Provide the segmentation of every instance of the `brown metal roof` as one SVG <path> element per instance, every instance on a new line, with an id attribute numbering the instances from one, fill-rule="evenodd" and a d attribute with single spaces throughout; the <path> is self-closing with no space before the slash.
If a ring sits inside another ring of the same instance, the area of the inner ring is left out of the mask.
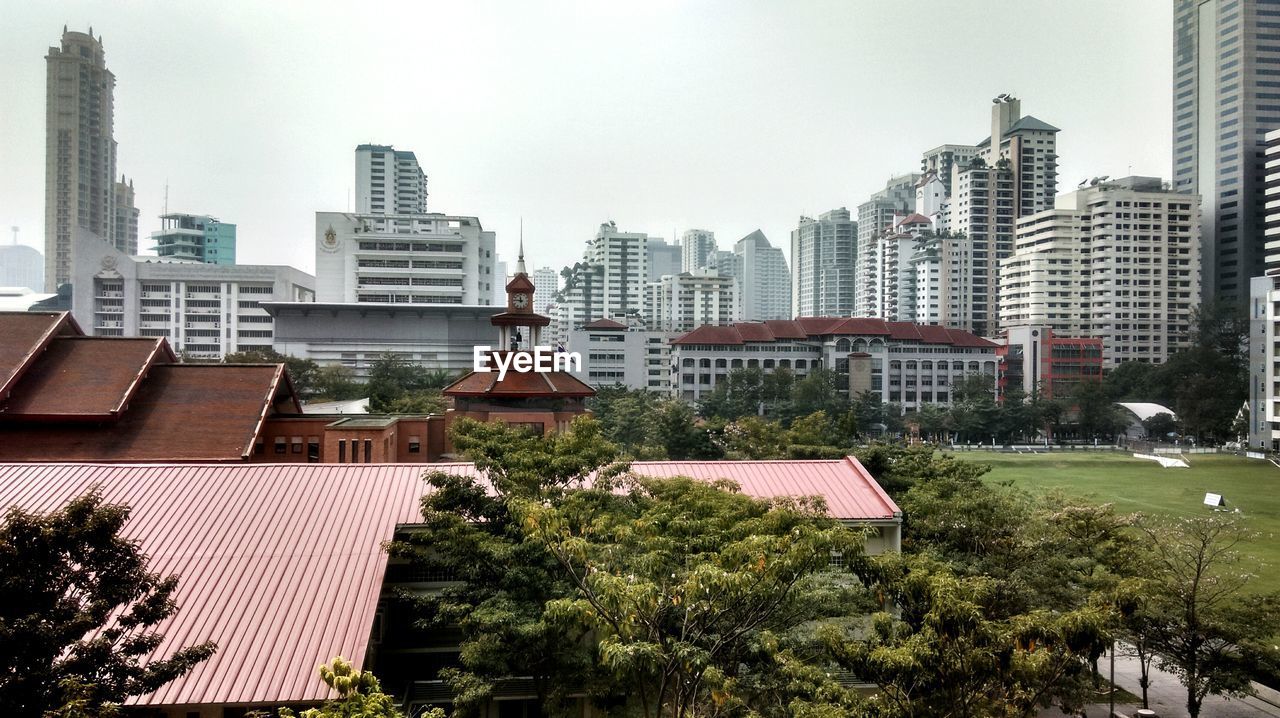
<path id="1" fill-rule="evenodd" d="M 0 399 L 4 399 L 24 373 L 29 369 L 32 362 L 47 346 L 55 336 L 84 334 L 67 312 L 46 313 L 28 312 L 0 312 L 0 369 Z"/>
<path id="2" fill-rule="evenodd" d="M 131 399 L 129 407 L 115 422 L 86 425 L 78 424 L 0 425 L 0 461 L 94 461 L 117 462 L 196 461 L 238 461 L 248 458 L 263 421 L 284 400 L 283 411 L 300 414 L 282 365 L 202 365 L 168 364 L 154 366 Z"/>
<path id="3" fill-rule="evenodd" d="M 97 420 L 112 419 L 123 412 L 153 363 L 171 363 L 177 360 L 163 338 L 56 337 L 16 384 L 8 401 L 0 404 L 0 422 L 7 419 L 36 420 Z"/>
<path id="4" fill-rule="evenodd" d="M 627 328 L 625 324 L 606 318 L 600 318 L 583 325 L 581 329 L 612 330 L 624 330 Z"/>
<path id="5" fill-rule="evenodd" d="M 718 345 L 738 345 L 748 342 L 771 342 L 780 339 L 799 339 L 814 337 L 845 335 L 852 336 L 886 336 L 893 339 L 912 340 L 965 347 L 995 347 L 994 343 L 965 331 L 930 325 L 921 325 L 905 322 L 888 322 L 882 319 L 858 317 L 801 317 L 794 320 L 773 320 L 765 322 L 743 322 L 727 325 L 703 325 L 671 341 L 673 345 L 709 344 Z"/>
<path id="6" fill-rule="evenodd" d="M 472 464 L 267 464 L 215 465 L 35 464 L 0 464 L 0 512 L 14 506 L 31 511 L 52 511 L 97 484 L 107 501 L 131 505 L 133 513 L 124 533 L 141 544 L 155 571 L 181 577 L 175 597 L 180 610 L 158 628 L 166 637 L 154 656 L 165 656 L 177 648 L 211 640 L 220 646 L 212 658 L 153 694 L 130 699 L 130 703 L 148 705 L 283 704 L 323 700 L 327 691 L 315 675 L 315 667 L 340 654 L 362 667 L 386 567 L 382 543 L 392 538 L 395 526 L 420 522 L 419 499 L 425 487 L 420 476 L 429 469 L 474 476 Z M 896 519 L 898 509 L 854 458 L 827 461 L 637 462 L 631 468 L 639 475 L 733 480 L 751 496 L 815 495 L 824 497 L 832 517 L 851 521 Z"/>

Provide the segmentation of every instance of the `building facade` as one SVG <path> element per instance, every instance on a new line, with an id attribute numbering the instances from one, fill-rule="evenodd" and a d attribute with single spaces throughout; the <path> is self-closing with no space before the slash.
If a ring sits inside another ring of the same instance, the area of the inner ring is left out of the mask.
<path id="1" fill-rule="evenodd" d="M 883 235 L 891 229 L 894 217 L 909 213 L 913 210 L 916 199 L 916 186 L 921 176 L 916 172 L 889 179 L 884 188 L 871 195 L 868 201 L 858 206 L 855 270 L 856 281 L 854 315 L 864 317 L 881 317 L 883 290 L 879 284 L 880 246 L 879 241 Z"/>
<path id="2" fill-rule="evenodd" d="M 646 312 L 646 323 L 650 330 L 666 332 L 686 332 L 704 324 L 728 324 L 735 320 L 737 301 L 737 286 L 734 277 L 720 274 L 715 269 L 704 269 L 696 272 L 685 272 L 675 275 L 667 275 L 648 285 L 649 296 Z"/>
<path id="3" fill-rule="evenodd" d="M 43 287 L 44 260 L 38 249 L 24 245 L 15 244 L 0 247 L 0 287 L 23 287 L 39 292 Z"/>
<path id="4" fill-rule="evenodd" d="M 1251 447 L 1275 450 L 1280 448 L 1280 129 L 1266 133 L 1264 203 L 1265 276 L 1251 278 L 1249 316 L 1250 324 L 1248 408 L 1249 412 L 1249 429 L 1248 442 Z"/>
<path id="5" fill-rule="evenodd" d="M 693 272 L 710 267 L 714 264 L 717 251 L 717 246 L 714 232 L 702 229 L 689 229 L 682 233 L 680 243 L 682 253 L 681 272 Z"/>
<path id="6" fill-rule="evenodd" d="M 93 33 L 68 32 L 65 25 L 59 47 L 50 47 L 45 59 L 47 75 L 46 97 L 45 238 L 45 291 L 52 292 L 72 279 L 73 230 L 80 228 L 130 254 L 136 252 L 136 231 L 131 252 L 127 236 L 116 237 L 116 144 L 113 134 L 115 77 L 107 67 L 101 36 L 94 37 Z"/>
<path id="7" fill-rule="evenodd" d="M 316 241 L 317 301 L 335 303 L 493 305 L 495 287 L 501 288 L 504 278 L 496 274 L 495 233 L 484 230 L 478 218 L 438 214 L 390 215 L 316 212 Z"/>
<path id="8" fill-rule="evenodd" d="M 212 264 L 236 264 L 236 236 L 237 228 L 235 224 L 223 222 L 211 216 L 179 213 L 161 215 L 162 229 L 152 233 L 151 238 L 157 255 L 164 258 Z"/>
<path id="9" fill-rule="evenodd" d="M 1107 368 L 1124 361 L 1165 362 L 1172 353 L 1188 346 L 1193 313 L 1200 301 L 1199 198 L 1167 189 L 1158 178 L 1130 177 L 1098 184 L 1059 197 L 1057 209 L 1042 211 L 1019 220 L 1016 251 L 1001 262 L 1003 304 L 1000 323 L 1005 327 L 1046 326 L 1062 336 L 1101 338 Z"/>
<path id="10" fill-rule="evenodd" d="M 134 255 L 138 254 L 138 229 L 140 213 L 136 205 L 136 197 L 132 179 L 128 180 L 122 175 L 120 181 L 114 184 L 114 214 L 112 235 L 114 244 L 122 251 L 127 254 Z"/>
<path id="11" fill-rule="evenodd" d="M 971 374 L 997 375 L 997 344 L 960 330 L 863 318 L 801 318 L 794 320 L 701 327 L 671 341 L 672 395 L 695 402 L 708 394 L 736 368 L 758 368 L 767 373 L 786 367 L 800 379 L 816 368 L 832 368 L 841 378 L 841 393 L 852 397 L 868 391 L 879 395 L 882 401 L 898 404 L 907 412 L 926 404 L 950 405 L 952 398 L 950 387 Z"/>
<path id="12" fill-rule="evenodd" d="M 781 248 L 773 246 L 761 230 L 757 229 L 736 242 L 732 252 L 720 252 L 717 267 L 720 274 L 733 277 L 736 282 L 736 300 L 735 319 L 739 321 L 760 321 L 792 318 L 791 307 L 791 276 L 786 259 Z"/>
<path id="13" fill-rule="evenodd" d="M 602 318 L 612 319 L 625 323 L 645 320 L 649 295 L 648 278 L 649 236 L 644 233 L 621 232 L 611 220 L 600 225 L 595 237 L 589 240 L 581 261 L 569 268 L 562 292 L 562 300 L 556 305 L 550 334 L 557 341 L 566 341 L 569 332 L 585 323 Z"/>
<path id="14" fill-rule="evenodd" d="M 286 266 L 215 265 L 130 256 L 82 230 L 77 233 L 74 250 L 76 254 L 73 276 L 72 314 L 88 334 L 95 336 L 135 336 L 166 339 L 175 352 L 199 359 L 219 359 L 230 353 L 273 348 L 274 322 L 261 303 L 272 301 L 314 301 L 315 283 L 313 276 Z"/>
<path id="15" fill-rule="evenodd" d="M 1280 127 L 1280 32 L 1280 7 L 1266 0 L 1175 0 L 1173 30 L 1173 189 L 1202 197 L 1200 233 L 1204 266 L 1203 297 L 1234 303 L 1242 309 L 1247 304 L 1250 278 L 1263 274 L 1263 235 L 1264 133 Z"/>
<path id="16" fill-rule="evenodd" d="M 647 243 L 647 282 L 658 281 L 662 276 L 678 274 L 682 271 L 683 261 L 681 244 L 669 244 L 661 237 L 649 237 Z"/>
<path id="17" fill-rule="evenodd" d="M 537 289 L 534 296 L 534 312 L 545 315 L 550 315 L 550 308 L 560 288 L 560 273 L 552 267 L 539 267 L 532 272 L 531 277 Z"/>
<path id="18" fill-rule="evenodd" d="M 855 310 L 855 258 L 857 254 L 858 225 L 847 208 L 839 208 L 822 214 L 816 219 L 802 216 L 791 237 L 792 281 L 792 311 L 795 316 L 850 316 Z"/>
<path id="19" fill-rule="evenodd" d="M 621 385 L 631 389 L 642 389 L 667 394 L 670 388 L 669 360 L 671 346 L 669 341 L 678 334 L 670 332 L 651 331 L 637 325 L 629 326 L 606 318 L 585 324 L 569 334 L 565 350 L 579 353 L 582 358 L 582 371 L 576 376 L 597 389 L 607 386 Z"/>
<path id="20" fill-rule="evenodd" d="M 997 342 L 1001 346 L 996 350 L 999 357 L 999 390 L 1002 395 L 1014 386 L 1027 395 L 1037 394 L 1045 398 L 1069 398 L 1079 385 L 1086 382 L 1101 383 L 1103 375 L 1103 342 L 1098 338 L 1062 337 L 1055 334 L 1051 326 L 1028 326 L 1010 327 Z"/>
<path id="21" fill-rule="evenodd" d="M 428 213 L 428 179 L 420 166 L 414 153 L 410 151 L 399 151 L 388 145 L 361 144 L 355 149 L 355 212 L 359 214 L 411 215 Z"/>

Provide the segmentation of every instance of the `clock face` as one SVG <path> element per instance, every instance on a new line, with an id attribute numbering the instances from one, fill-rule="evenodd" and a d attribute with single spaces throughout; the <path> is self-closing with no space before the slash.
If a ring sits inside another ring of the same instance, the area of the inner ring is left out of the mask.
<path id="1" fill-rule="evenodd" d="M 513 307 L 520 309 L 523 309 L 527 307 L 529 303 L 528 295 L 524 293 L 518 293 L 513 295 L 512 302 Z"/>

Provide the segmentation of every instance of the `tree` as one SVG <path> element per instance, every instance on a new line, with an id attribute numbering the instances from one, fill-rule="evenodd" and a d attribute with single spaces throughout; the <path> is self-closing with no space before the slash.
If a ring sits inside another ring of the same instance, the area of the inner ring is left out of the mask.
<path id="1" fill-rule="evenodd" d="M 303 359 L 281 354 L 269 348 L 264 348 L 226 354 L 222 362 L 229 364 L 246 364 L 263 363 L 267 364 L 284 363 L 289 374 L 295 391 L 302 397 L 310 398 L 315 391 L 315 381 L 319 366 L 314 360 Z"/>
<path id="2" fill-rule="evenodd" d="M 149 658 L 165 639 L 154 627 L 178 610 L 172 596 L 178 584 L 177 576 L 163 576 L 147 570 L 147 559 L 136 543 L 120 535 L 131 513 L 127 506 L 106 504 L 96 488 L 56 511 L 39 515 L 10 507 L 0 528 L 0 673 L 0 714 L 22 718 L 40 718 L 67 705 L 96 716 L 107 706 L 153 691 L 181 676 L 212 655 L 216 645 L 208 642 L 174 651 L 168 658 Z"/>
<path id="3" fill-rule="evenodd" d="M 730 421 L 743 416 L 758 415 L 763 404 L 764 396 L 764 374 L 761 369 L 754 367 L 732 369 L 724 378 L 717 382 L 714 390 L 702 400 L 699 410 L 700 414 L 706 417 L 714 417 Z"/>
<path id="4" fill-rule="evenodd" d="M 335 657 L 330 665 L 321 665 L 318 670 L 322 681 L 337 694 L 337 698 L 327 701 L 319 708 L 304 710 L 300 715 L 287 708 L 282 708 L 277 712 L 281 718 L 403 718 L 403 714 L 397 709 L 395 700 L 382 692 L 379 682 L 371 672 L 357 670 L 348 662 L 341 657 Z M 423 718 L 445 718 L 444 712 L 437 707 L 419 714 Z M 258 713 L 254 715 L 265 717 L 266 713 Z"/>
<path id="5" fill-rule="evenodd" d="M 1093 382 L 1083 382 L 1077 386 L 1072 394 L 1072 399 L 1076 406 L 1076 422 L 1080 437 L 1084 439 L 1095 438 L 1103 438 L 1110 439 L 1123 432 L 1129 423 L 1101 385 Z"/>
<path id="6" fill-rule="evenodd" d="M 425 406 L 433 406 L 431 397 L 440 395 L 438 389 L 448 384 L 451 375 L 446 371 L 440 370 L 433 371 L 410 362 L 398 355 L 388 353 L 379 358 L 370 369 L 368 382 L 366 386 L 370 400 L 369 407 L 374 413 L 393 413 L 397 405 L 415 409 Z M 407 397 L 409 401 L 405 404 L 399 403 Z"/>
<path id="7" fill-rule="evenodd" d="M 340 364 L 331 364 L 320 367 L 316 372 L 313 381 L 313 399 L 339 401 L 362 398 L 367 396 L 365 386 L 355 380 L 353 371 L 349 368 Z"/>
<path id="8" fill-rule="evenodd" d="M 862 535 L 828 518 L 820 504 L 798 500 L 763 501 L 744 496 L 729 482 L 711 484 L 684 478 L 654 479 L 627 477 L 619 482 L 567 493 L 557 505 L 525 500 L 519 510 L 526 531 L 548 547 L 578 590 L 574 596 L 552 602 L 549 609 L 563 620 L 592 627 L 598 638 L 597 658 L 647 717 L 678 717 L 742 701 L 739 689 L 748 665 L 774 653 L 766 648 L 776 637 L 812 616 L 809 601 L 816 575 L 825 569 L 834 550 L 851 562 L 861 556 Z"/>
<path id="9" fill-rule="evenodd" d="M 1163 440 L 1167 438 L 1169 434 L 1175 433 L 1177 428 L 1176 422 L 1172 416 L 1165 412 L 1161 412 L 1141 421 L 1148 438 L 1154 440 Z"/>
<path id="10" fill-rule="evenodd" d="M 423 519 L 419 527 L 389 547 L 390 555 L 408 559 L 435 575 L 451 576 L 456 582 L 436 593 L 405 593 L 401 597 L 419 631 L 454 627 L 461 633 L 459 665 L 441 674 L 454 690 L 458 715 L 477 715 L 489 699 L 496 680 L 517 677 L 530 678 L 544 716 L 561 706 L 569 690 L 585 687 L 592 668 L 585 627 L 550 620 L 546 614 L 547 603 L 573 594 L 574 588 L 544 544 L 526 537 L 511 509 L 515 500 L 558 502 L 567 489 L 584 481 L 594 470 L 606 471 L 618 455 L 615 447 L 603 439 L 599 423 L 582 416 L 566 431 L 546 438 L 499 424 L 460 420 L 452 428 L 453 445 L 489 479 L 430 471 L 425 478 L 432 490 L 421 499 Z"/>
<path id="11" fill-rule="evenodd" d="M 777 422 L 754 416 L 745 416 L 725 425 L 721 440 L 726 456 L 733 459 L 775 459 L 784 456 L 787 445 L 786 431 Z"/>
<path id="12" fill-rule="evenodd" d="M 1240 545 L 1256 536 L 1242 526 L 1239 516 L 1216 514 L 1161 521 L 1146 519 L 1139 523 L 1148 550 L 1144 599 L 1129 625 L 1156 656 L 1160 666 L 1177 674 L 1187 691 L 1186 709 L 1193 718 L 1198 717 L 1204 697 L 1211 694 L 1244 695 L 1251 692 L 1250 680 L 1255 671 L 1280 664 L 1280 655 L 1270 639 L 1280 631 L 1280 594 L 1257 595 L 1241 591 L 1252 580 L 1257 563 L 1238 552 Z"/>
<path id="13" fill-rule="evenodd" d="M 848 409 L 848 403 L 842 390 L 848 388 L 841 386 L 840 375 L 832 369 L 824 368 L 812 369 L 803 379 L 795 383 L 792 395 L 792 411 L 797 415 L 806 415 L 823 410 L 829 415 L 839 415 Z"/>

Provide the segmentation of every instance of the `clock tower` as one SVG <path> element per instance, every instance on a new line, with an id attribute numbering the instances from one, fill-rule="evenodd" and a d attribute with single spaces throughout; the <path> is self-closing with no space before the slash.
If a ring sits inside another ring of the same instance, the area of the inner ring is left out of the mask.
<path id="1" fill-rule="evenodd" d="M 507 295 L 507 310 L 491 318 L 491 323 L 499 328 L 500 336 L 499 351 L 504 350 L 517 351 L 521 350 L 530 351 L 540 345 L 542 329 L 550 324 L 550 318 L 535 313 L 533 309 L 533 297 L 536 287 L 526 273 L 522 240 L 515 274 L 505 287 Z"/>

